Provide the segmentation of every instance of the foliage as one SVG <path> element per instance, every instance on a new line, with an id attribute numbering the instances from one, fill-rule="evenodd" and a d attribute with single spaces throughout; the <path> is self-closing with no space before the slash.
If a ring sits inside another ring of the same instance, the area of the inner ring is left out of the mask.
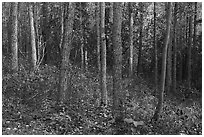
<path id="1" fill-rule="evenodd" d="M 150 122 L 152 115 L 153 115 L 157 99 L 150 94 L 151 90 L 145 81 L 139 78 L 135 80 L 128 79 L 124 79 L 122 83 L 124 88 L 124 95 L 126 95 L 124 115 L 125 113 L 125 120 L 119 124 L 113 119 L 111 111 L 111 105 L 104 107 L 98 104 L 100 101 L 99 78 L 96 74 L 88 72 L 84 73 L 76 67 L 72 66 L 72 89 L 71 94 L 72 98 L 70 103 L 66 104 L 57 104 L 55 96 L 57 92 L 58 73 L 57 68 L 50 66 L 41 66 L 38 72 L 19 71 L 18 74 L 9 74 L 3 75 L 3 80 L 2 115 L 3 121 L 2 119 L 3 134 L 16 134 L 20 135 L 29 134 L 34 134 L 38 135 L 51 134 L 57 135 L 66 134 L 88 135 L 93 134 L 95 135 L 106 134 L 178 134 L 182 133 L 189 134 L 201 134 L 202 124 L 201 126 L 202 117 L 201 108 L 198 103 L 187 104 L 175 104 L 170 100 L 165 101 L 163 111 L 160 122 L 153 126 Z M 108 75 L 107 82 L 108 92 L 111 97 L 112 83 L 112 77 Z M 109 98 L 109 105 L 113 101 Z"/>

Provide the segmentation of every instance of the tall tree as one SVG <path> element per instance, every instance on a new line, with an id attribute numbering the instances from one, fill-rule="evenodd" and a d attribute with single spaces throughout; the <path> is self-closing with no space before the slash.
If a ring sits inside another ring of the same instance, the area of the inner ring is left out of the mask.
<path id="1" fill-rule="evenodd" d="M 177 73 L 176 69 L 177 65 L 176 66 L 177 62 L 177 45 L 176 47 L 177 43 L 177 34 L 176 36 L 177 32 L 176 34 L 177 26 L 177 2 L 175 2 L 174 7 L 174 20 L 173 35 L 174 41 L 173 45 L 174 43 L 173 48 L 173 81 L 172 85 L 174 94 L 176 91 L 176 73 Z"/>
<path id="2" fill-rule="evenodd" d="M 85 58 L 84 53 L 84 39 L 83 35 L 84 31 L 83 24 L 83 7 L 81 2 L 80 5 L 80 11 L 81 9 L 80 16 L 80 21 L 81 25 L 80 23 L 81 38 L 80 41 L 81 39 L 81 69 L 84 70 L 84 62 Z"/>
<path id="3" fill-rule="evenodd" d="M 16 1 L 15 3 L 11 3 L 11 11 L 10 15 L 11 29 L 10 29 L 11 31 L 10 38 L 9 38 L 11 45 L 12 60 L 11 67 L 13 72 L 19 71 L 18 70 L 18 4 Z"/>
<path id="4" fill-rule="evenodd" d="M 158 102 L 154 115 L 152 119 L 152 121 L 157 121 L 159 118 L 160 112 L 162 111 L 163 97 L 165 85 L 166 71 L 166 65 L 167 55 L 167 51 L 170 39 L 170 35 L 171 21 L 171 3 L 168 3 L 167 8 L 167 13 L 166 13 L 168 18 L 167 23 L 167 28 L 166 26 L 167 31 L 165 44 L 163 48 L 162 59 L 162 65 L 161 80 L 160 90 L 159 91 Z"/>
<path id="5" fill-rule="evenodd" d="M 36 43 L 36 38 L 35 34 L 36 36 L 35 31 L 34 21 L 33 8 L 33 3 L 29 3 L 29 11 L 30 25 L 31 40 L 32 55 L 32 65 L 35 71 L 36 68 L 37 58 Z"/>
<path id="6" fill-rule="evenodd" d="M 168 46 L 167 61 L 167 73 L 166 84 L 167 92 L 169 93 L 171 89 L 172 83 L 172 30 L 171 28 L 170 35 L 170 41 Z M 168 20 L 168 16 L 166 16 L 166 20 Z M 167 8 L 167 3 L 166 5 L 166 10 Z"/>
<path id="7" fill-rule="evenodd" d="M 71 68 L 70 63 L 70 53 L 72 45 L 72 37 L 73 25 L 74 19 L 75 7 L 75 3 L 73 2 L 68 3 L 70 4 L 64 3 L 65 4 L 67 8 L 67 4 L 68 6 L 68 14 L 66 18 L 65 19 L 65 36 L 62 49 L 62 61 L 60 71 L 60 99 L 62 102 L 66 102 L 69 99 L 70 85 L 69 86 L 71 79 L 70 80 L 71 75 L 71 71 L 70 73 Z"/>
<path id="8" fill-rule="evenodd" d="M 143 27 L 143 6 L 144 6 L 142 2 L 139 3 L 140 11 L 140 30 L 139 34 L 140 32 L 139 41 L 139 45 L 138 58 L 137 73 L 138 76 L 141 72 L 141 60 L 142 52 L 141 54 L 142 50 L 142 39 L 143 35 L 142 37 Z"/>
<path id="9" fill-rule="evenodd" d="M 133 19 L 132 4 L 131 2 L 128 3 L 129 9 L 129 41 L 130 49 L 129 53 L 130 51 L 129 66 L 130 66 L 129 71 L 129 77 L 132 77 L 133 73 L 133 23 L 134 23 Z"/>
<path id="10" fill-rule="evenodd" d="M 96 5 L 96 25 L 97 29 L 96 27 L 97 31 L 97 61 L 98 67 L 99 73 L 101 69 L 101 65 L 100 61 L 101 63 L 100 59 L 101 61 L 100 56 L 100 11 L 99 2 L 97 2 Z"/>
<path id="11" fill-rule="evenodd" d="M 189 14 L 189 19 L 188 17 L 189 21 L 189 27 L 188 36 L 189 34 L 188 41 L 188 87 L 190 90 L 191 86 L 191 60 L 192 62 L 191 57 L 191 53 L 192 39 L 192 16 L 190 12 Z M 189 5 L 189 9 L 192 9 L 192 6 L 190 2 Z"/>
<path id="12" fill-rule="evenodd" d="M 105 2 L 101 2 L 100 5 L 100 32 L 101 48 L 101 103 L 105 105 L 107 105 L 107 93 L 106 78 L 106 46 L 105 31 Z"/>
<path id="13" fill-rule="evenodd" d="M 155 89 L 156 93 L 158 89 L 158 77 L 157 79 L 158 75 L 158 66 L 157 51 L 156 36 L 156 4 L 154 1 L 154 27 L 153 31 L 154 35 L 153 33 L 154 37 L 153 35 L 154 39 L 153 41 L 154 47 L 154 53 L 155 59 L 154 57 L 155 63 L 155 68 L 154 70 L 155 72 L 154 71 L 155 75 L 154 74 L 155 83 L 156 91 Z"/>
<path id="14" fill-rule="evenodd" d="M 112 23 L 113 23 L 113 2 L 110 2 L 110 6 L 109 15 L 109 22 Z"/>
<path id="15" fill-rule="evenodd" d="M 118 2 L 113 4 L 113 45 L 114 53 L 113 53 L 114 58 L 114 62 L 113 71 L 114 69 L 113 76 L 113 115 L 117 120 L 118 118 L 120 119 L 122 115 L 122 97 L 121 93 L 122 87 L 121 88 L 122 70 L 122 49 L 121 34 L 122 16 L 122 3 L 121 3 Z"/>
<path id="16" fill-rule="evenodd" d="M 59 48 L 61 49 L 63 43 L 64 35 L 64 18 L 65 14 L 64 5 L 62 2 L 61 7 L 61 30 L 60 41 Z"/>
<path id="17" fill-rule="evenodd" d="M 49 35 L 50 31 L 49 33 L 50 30 L 48 22 L 48 4 L 47 2 L 43 2 L 42 7 L 42 22 L 41 27 L 42 25 L 41 29 L 42 27 L 42 33 L 43 43 L 45 46 L 44 52 L 43 55 L 44 53 L 44 58 L 43 60 L 45 64 L 49 62 L 47 62 L 48 60 L 48 48 L 49 50 L 48 45 L 48 39 Z"/>

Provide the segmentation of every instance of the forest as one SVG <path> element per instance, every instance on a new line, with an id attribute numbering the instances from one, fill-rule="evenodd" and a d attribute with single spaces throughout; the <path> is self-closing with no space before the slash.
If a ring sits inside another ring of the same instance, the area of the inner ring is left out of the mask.
<path id="1" fill-rule="evenodd" d="M 202 135 L 202 2 L 196 2 L 2 2 L 2 135 L 9 135 Z"/>

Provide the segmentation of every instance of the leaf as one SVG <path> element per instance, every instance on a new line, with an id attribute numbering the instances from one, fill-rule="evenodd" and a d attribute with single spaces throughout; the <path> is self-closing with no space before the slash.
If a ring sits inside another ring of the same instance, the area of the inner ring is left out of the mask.
<path id="1" fill-rule="evenodd" d="M 140 125 L 144 125 L 144 122 L 142 121 L 135 121 L 131 118 L 127 119 L 129 118 L 125 118 L 124 121 L 125 122 L 130 123 L 128 124 L 133 123 L 135 127 L 136 127 Z"/>
<path id="2" fill-rule="evenodd" d="M 135 127 L 139 126 L 140 125 L 144 125 L 144 122 L 142 121 L 134 121 L 133 123 Z"/>
<path id="3" fill-rule="evenodd" d="M 134 122 L 135 121 L 131 118 L 127 119 L 129 118 L 125 118 L 124 121 L 125 122 L 129 123 L 129 124 Z"/>

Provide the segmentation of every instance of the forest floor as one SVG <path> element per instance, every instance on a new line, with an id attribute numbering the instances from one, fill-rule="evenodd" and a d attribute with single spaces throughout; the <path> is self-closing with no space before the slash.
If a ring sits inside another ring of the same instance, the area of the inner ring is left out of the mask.
<path id="1" fill-rule="evenodd" d="M 192 135 L 202 134 L 202 103 L 194 99 L 196 101 L 191 101 L 183 99 L 182 101 L 177 100 L 176 98 L 165 95 L 164 99 L 163 110 L 159 121 L 154 125 L 150 122 L 155 110 L 157 99 L 153 94 L 154 92 L 153 87 L 149 86 L 148 82 L 140 78 L 135 78 L 134 80 L 126 78 L 122 80 L 124 96 L 124 122 L 117 126 L 119 129 L 113 124 L 114 122 L 111 111 L 111 105 L 105 107 L 99 107 L 100 90 L 99 87 L 99 77 L 92 73 L 83 73 L 76 67 L 72 69 L 72 78 L 69 104 L 60 104 L 56 105 L 56 94 L 58 93 L 59 75 L 58 69 L 56 67 L 46 66 L 40 67 L 39 71 L 35 73 L 27 71 L 21 66 L 19 73 L 13 74 L 6 72 L 8 69 L 3 66 L 2 87 L 2 134 L 6 134 L 25 135 L 30 134 L 41 135 L 46 134 L 59 135 L 63 134 L 82 135 L 111 135 L 116 134 L 139 135 L 139 134 L 152 135 L 161 134 L 165 135 L 194 134 Z M 111 104 L 112 78 L 111 76 L 107 76 L 107 88 L 110 99 L 107 101 Z"/>

